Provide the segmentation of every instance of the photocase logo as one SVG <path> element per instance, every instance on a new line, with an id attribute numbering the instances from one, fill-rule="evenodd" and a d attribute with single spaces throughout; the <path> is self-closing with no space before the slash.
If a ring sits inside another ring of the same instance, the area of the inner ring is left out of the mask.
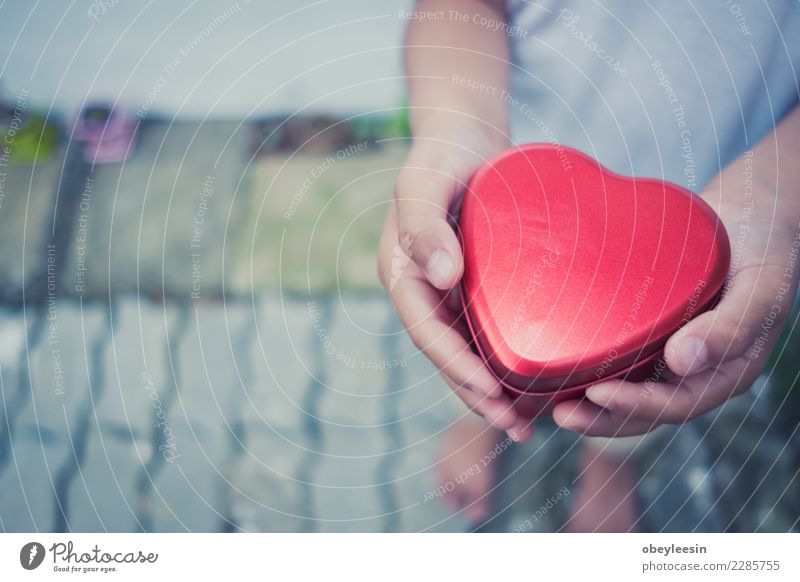
<path id="1" fill-rule="evenodd" d="M 27 570 L 33 570 L 40 566 L 45 557 L 45 549 L 43 545 L 37 542 L 29 542 L 23 546 L 20 552 L 20 562 L 23 568 Z"/>

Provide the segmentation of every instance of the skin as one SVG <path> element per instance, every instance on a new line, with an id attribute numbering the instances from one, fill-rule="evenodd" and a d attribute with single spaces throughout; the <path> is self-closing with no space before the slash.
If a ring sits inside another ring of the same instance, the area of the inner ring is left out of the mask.
<path id="1" fill-rule="evenodd" d="M 448 220 L 461 189 L 474 171 L 489 157 L 509 145 L 507 110 L 500 96 L 486 92 L 465 90 L 451 80 L 455 77 L 479 80 L 492 87 L 505 88 L 508 83 L 508 40 L 505 33 L 471 22 L 445 18 L 438 20 L 413 20 L 407 30 L 406 65 L 410 97 L 410 117 L 414 140 L 406 162 L 397 179 L 394 198 L 386 217 L 379 250 L 379 274 L 416 346 L 436 364 L 448 384 L 467 406 L 516 440 L 525 440 L 531 436 L 532 428 L 527 421 L 519 418 L 498 383 L 479 357 L 469 348 L 452 289 L 456 286 L 463 272 L 463 259 L 459 242 Z M 424 0 L 415 7 L 418 13 L 454 10 L 462 14 L 476 14 L 499 21 L 505 20 L 504 2 Z M 392 260 L 399 248 L 411 259 L 399 276 L 391 277 Z"/>
<path id="2" fill-rule="evenodd" d="M 460 191 L 480 163 L 509 144 L 507 109 L 500 95 L 508 80 L 508 38 L 505 31 L 446 17 L 438 20 L 411 20 L 407 35 L 406 66 L 409 78 L 411 121 L 414 139 L 407 161 L 397 180 L 394 199 L 387 214 L 379 252 L 379 273 L 415 345 L 437 365 L 446 381 L 467 406 L 517 442 L 531 437 L 532 424 L 517 416 L 493 375 L 469 347 L 453 292 L 463 272 L 463 259 L 458 240 L 449 223 Z M 796 108 L 753 149 L 753 206 L 746 223 L 748 231 L 741 259 L 729 279 L 726 293 L 717 308 L 692 320 L 666 344 L 665 357 L 673 378 L 644 390 L 644 385 L 613 380 L 590 387 L 586 399 L 558 404 L 552 417 L 563 428 L 592 436 L 626 436 L 646 433 L 663 424 L 680 424 L 712 410 L 750 387 L 762 370 L 788 318 L 797 289 L 800 267 L 785 277 L 793 242 L 800 227 L 800 109 Z M 701 194 L 719 214 L 735 246 L 744 221 L 744 158 L 735 160 Z M 423 0 L 415 9 L 420 13 L 451 10 L 502 21 L 505 17 L 503 1 Z M 753 348 L 777 300 L 779 284 L 790 285 L 760 353 L 755 358 Z M 497 91 L 470 90 L 456 83 L 453 76 L 482 82 Z M 399 248 L 411 259 L 400 274 L 392 273 L 392 260 Z"/>
<path id="3" fill-rule="evenodd" d="M 563 427 L 593 435 L 609 436 L 643 434 L 662 424 L 680 424 L 715 409 L 730 398 L 749 389 L 763 369 L 789 317 L 797 291 L 800 268 L 795 267 L 790 277 L 786 277 L 793 242 L 800 233 L 800 169 L 795 161 L 800 150 L 800 108 L 796 107 L 753 151 L 753 209 L 746 221 L 742 199 L 744 190 L 744 155 L 728 166 L 700 195 L 719 213 L 730 237 L 731 247 L 735 248 L 743 225 L 749 228 L 743 251 L 735 271 L 729 277 L 727 291 L 717 308 L 692 320 L 668 341 L 665 351 L 666 362 L 676 376 L 666 382 L 654 385 L 649 394 L 637 383 L 611 381 L 593 386 L 586 393 L 590 401 L 563 403 L 554 413 L 557 422 Z M 765 349 L 757 354 L 753 344 L 761 336 L 765 322 L 769 330 Z M 770 324 L 774 304 L 780 309 L 774 324 Z M 785 282 L 790 289 L 781 295 L 778 287 Z"/>

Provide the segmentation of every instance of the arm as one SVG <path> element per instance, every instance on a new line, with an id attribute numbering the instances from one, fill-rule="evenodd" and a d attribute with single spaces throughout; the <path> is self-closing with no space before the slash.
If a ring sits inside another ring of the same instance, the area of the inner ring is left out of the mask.
<path id="1" fill-rule="evenodd" d="M 504 1 L 454 0 L 421 0 L 415 11 L 421 19 L 412 21 L 407 31 L 405 60 L 410 98 L 412 131 L 415 137 L 424 139 L 463 125 L 473 125 L 497 146 L 503 147 L 507 140 L 508 119 L 502 92 L 508 85 L 508 38 L 503 28 L 479 24 L 483 19 L 495 23 L 505 22 Z M 486 84 L 484 90 L 471 90 L 458 82 L 461 78 Z"/>
<path id="2" fill-rule="evenodd" d="M 532 430 L 516 414 L 497 381 L 468 344 L 451 289 L 459 283 L 464 265 L 459 241 L 448 221 L 449 213 L 469 177 L 484 160 L 508 144 L 508 120 L 505 100 L 508 72 L 508 39 L 504 23 L 504 0 L 423 0 L 418 4 L 407 32 L 406 66 L 409 88 L 413 141 L 406 163 L 398 175 L 394 198 L 387 215 L 379 251 L 379 273 L 415 345 L 435 363 L 450 386 L 468 406 L 517 440 L 528 438 Z M 496 25 L 485 26 L 487 20 Z"/>
<path id="3" fill-rule="evenodd" d="M 412 20 L 407 32 L 406 71 L 409 86 L 411 126 L 414 140 L 405 168 L 398 177 L 395 210 L 400 243 L 404 250 L 425 273 L 431 284 L 440 289 L 449 289 L 459 281 L 462 268 L 461 251 L 453 231 L 446 223 L 447 213 L 461 186 L 484 159 L 507 144 L 508 115 L 502 95 L 507 88 L 508 39 L 503 30 L 475 24 L 472 15 L 497 22 L 504 21 L 504 1 L 483 2 L 476 0 L 422 0 L 414 12 L 420 18 Z M 461 81 L 480 85 L 474 90 L 461 85 Z"/>

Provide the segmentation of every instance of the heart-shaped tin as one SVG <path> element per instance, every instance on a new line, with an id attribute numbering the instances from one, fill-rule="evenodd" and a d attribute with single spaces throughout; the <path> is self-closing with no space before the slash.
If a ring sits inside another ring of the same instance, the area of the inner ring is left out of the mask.
<path id="1" fill-rule="evenodd" d="M 664 367 L 660 357 L 667 339 L 689 320 L 717 304 L 729 269 L 730 249 L 727 234 L 718 216 L 700 197 L 674 184 L 660 180 L 625 177 L 612 172 L 579 151 L 559 145 L 531 144 L 509 149 L 486 163 L 472 178 L 464 194 L 459 225 L 465 264 L 460 297 L 478 351 L 513 399 L 521 414 L 531 417 L 549 414 L 556 403 L 581 396 L 587 386 L 616 376 L 640 381 Z"/>

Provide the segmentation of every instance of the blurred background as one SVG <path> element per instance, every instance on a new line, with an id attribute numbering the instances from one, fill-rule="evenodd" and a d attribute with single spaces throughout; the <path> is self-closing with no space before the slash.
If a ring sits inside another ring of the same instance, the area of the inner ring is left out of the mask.
<path id="1" fill-rule="evenodd" d="M 190 2 L 78 1 L 61 7 L 12 1 L 0 9 L 0 246 L 0 531 L 515 531 L 557 531 L 566 519 L 567 501 L 541 514 L 543 503 L 574 483 L 577 438 L 545 421 L 532 442 L 504 451 L 490 520 L 478 525 L 444 507 L 435 477 L 442 431 L 467 412 L 410 342 L 377 280 L 375 253 L 383 216 L 408 144 L 401 48 L 409 1 Z M 659 432 L 640 457 L 643 531 L 785 531 L 799 528 L 798 360 L 800 333 L 788 333 L 756 389 L 692 424 Z"/>

